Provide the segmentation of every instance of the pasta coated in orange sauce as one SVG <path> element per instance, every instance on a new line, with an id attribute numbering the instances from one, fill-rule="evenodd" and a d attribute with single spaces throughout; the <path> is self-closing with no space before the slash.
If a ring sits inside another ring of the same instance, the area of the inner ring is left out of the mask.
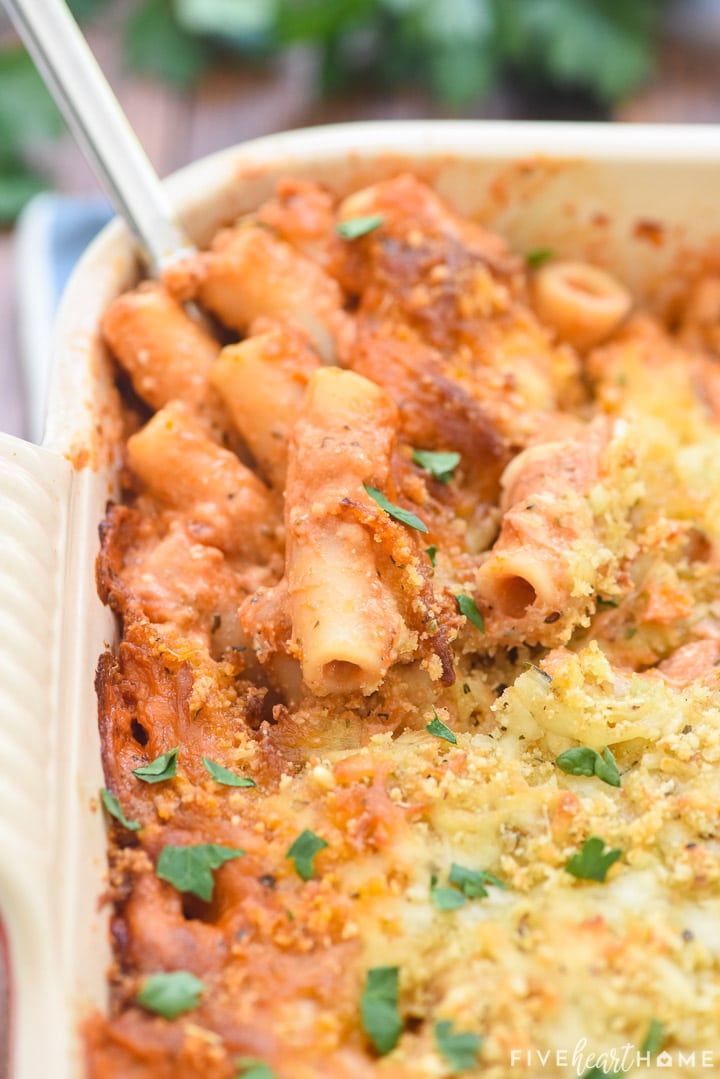
<path id="1" fill-rule="evenodd" d="M 109 894 L 114 955 L 110 1014 L 87 1024 L 89 1079 L 437 1079 L 459 1073 L 494 1078 L 566 1075 L 563 1053 L 581 1047 L 587 1066 L 635 1067 L 634 1053 L 674 1052 L 674 1076 L 700 1075 L 701 1052 L 720 1055 L 720 693 L 720 417 L 717 279 L 700 280 L 678 325 L 666 326 L 604 268 L 554 257 L 534 269 L 499 236 L 460 216 L 419 179 L 403 174 L 338 199 L 317 184 L 288 179 L 258 211 L 217 234 L 211 247 L 113 301 L 102 332 L 129 386 L 122 501 L 107 509 L 98 564 L 99 593 L 118 615 L 121 642 L 101 658 L 97 680 L 109 831 Z M 191 299 L 217 320 L 218 340 L 187 313 Z"/>

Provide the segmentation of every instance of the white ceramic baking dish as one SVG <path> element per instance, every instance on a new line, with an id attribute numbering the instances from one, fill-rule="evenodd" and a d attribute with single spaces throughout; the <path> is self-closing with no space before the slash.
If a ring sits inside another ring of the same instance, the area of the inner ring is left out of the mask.
<path id="1" fill-rule="evenodd" d="M 113 621 L 97 600 L 94 579 L 97 527 L 112 491 L 117 409 L 108 363 L 97 338 L 98 318 L 113 296 L 133 282 L 137 270 L 125 228 L 115 222 L 102 233 L 81 261 L 66 291 L 56 326 L 54 367 L 46 434 L 42 448 L 0 435 L 0 904 L 9 946 L 11 977 L 11 1074 L 14 1079 L 78 1079 L 84 1074 L 77 1026 L 89 1009 L 106 1005 L 105 974 L 110 959 L 106 908 L 101 907 L 105 872 L 104 829 L 96 795 L 102 783 L 93 681 L 98 654 L 113 640 Z M 328 127 L 268 137 L 192 164 L 167 183 L 191 234 L 202 245 L 219 225 L 256 206 L 284 173 L 313 177 L 341 191 L 408 167 L 423 173 L 460 209 L 503 231 L 519 251 L 547 245 L 562 253 L 588 256 L 617 270 L 640 293 L 671 286 L 679 255 L 720 235 L 720 128 L 417 122 Z"/>

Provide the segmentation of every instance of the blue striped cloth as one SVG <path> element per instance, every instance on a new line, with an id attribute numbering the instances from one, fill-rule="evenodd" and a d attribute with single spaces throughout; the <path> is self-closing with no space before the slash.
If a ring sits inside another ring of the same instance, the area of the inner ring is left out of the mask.
<path id="1" fill-rule="evenodd" d="M 88 245 L 113 215 L 108 202 L 99 196 L 73 196 L 45 193 L 32 200 L 25 209 L 19 221 L 16 236 L 16 251 L 18 286 L 18 315 L 20 350 L 28 434 L 32 441 L 40 443 L 44 425 L 52 334 L 55 315 L 63 290 L 74 267 Z"/>

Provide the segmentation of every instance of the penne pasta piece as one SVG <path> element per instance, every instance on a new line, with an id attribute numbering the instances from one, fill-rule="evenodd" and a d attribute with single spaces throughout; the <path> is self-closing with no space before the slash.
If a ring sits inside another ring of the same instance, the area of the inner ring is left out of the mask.
<path id="1" fill-rule="evenodd" d="M 150 493 L 165 503 L 189 512 L 191 530 L 199 541 L 210 543 L 229 551 L 242 551 L 250 559 L 267 557 L 277 546 L 275 522 L 278 517 L 271 497 L 263 482 L 233 454 L 215 443 L 183 404 L 175 400 L 157 413 L 148 423 L 128 440 L 127 451 L 128 465 Z"/>
<path id="2" fill-rule="evenodd" d="M 281 694 L 285 702 L 294 705 L 302 699 L 304 691 L 301 668 L 297 658 L 291 654 L 291 639 L 292 629 L 288 598 L 287 579 L 283 578 L 275 587 L 259 588 L 239 605 L 238 615 L 241 627 L 252 648 L 253 655 L 261 665 L 272 688 Z"/>
<path id="3" fill-rule="evenodd" d="M 307 180 L 287 178 L 278 181 L 274 197 L 260 207 L 255 219 L 275 231 L 303 254 L 325 267 L 328 263 L 329 251 L 335 238 L 333 231 L 335 214 L 334 199 L 330 192 L 321 185 Z"/>
<path id="4" fill-rule="evenodd" d="M 489 632 L 505 641 L 520 641 L 551 646 L 566 642 L 577 625 L 587 624 L 598 582 L 606 579 L 620 552 L 606 546 L 611 531 L 615 548 L 625 537 L 623 522 L 629 506 L 611 506 L 607 496 L 602 494 L 602 483 L 612 484 L 609 474 L 616 468 L 621 471 L 625 490 L 631 489 L 632 463 L 622 454 L 622 432 L 615 447 L 610 447 L 612 430 L 603 419 L 588 427 L 579 437 L 532 446 L 515 457 L 503 474 L 501 506 L 503 521 L 500 536 L 476 575 L 477 593 L 486 612 Z M 602 508 L 603 523 L 599 520 L 595 505 Z"/>
<path id="5" fill-rule="evenodd" d="M 691 641 L 678 648 L 654 668 L 667 682 L 679 688 L 685 688 L 700 679 L 706 679 L 711 686 L 717 679 L 717 667 L 720 660 L 720 641 L 715 636 Z"/>
<path id="6" fill-rule="evenodd" d="M 607 1037 L 674 1057 L 716 1047 L 714 926 L 720 916 L 720 869 L 716 836 L 720 810 L 720 362 L 720 278 L 695 274 L 718 263 L 710 245 L 652 291 L 653 313 L 636 312 L 615 331 L 617 287 L 593 267 L 533 269 L 498 237 L 459 215 L 419 178 L 396 175 L 343 200 L 304 179 L 281 181 L 276 196 L 167 275 L 173 296 L 203 299 L 243 336 L 203 368 L 204 396 L 170 381 L 156 416 L 128 440 L 122 502 L 107 508 L 97 567 L 99 596 L 119 617 L 119 642 L 97 670 L 114 955 L 109 1014 L 86 1027 L 91 1079 L 228 1079 L 239 1071 L 297 1079 L 414 1079 L 418 1075 L 540 1073 L 542 1062 L 580 1039 L 593 1059 L 615 1053 Z M 501 166 L 489 190 L 462 194 L 455 166 L 437 172 L 442 186 L 516 224 L 515 202 L 555 184 L 556 163 L 530 159 Z M 158 285 L 131 292 L 124 310 L 155 346 Z M 327 173 L 343 192 L 353 175 L 376 178 L 395 166 L 363 156 Z M 550 316 L 540 319 L 529 300 L 559 276 L 576 299 L 550 292 Z M 128 429 L 137 430 L 138 404 L 124 377 Z M 246 196 L 268 181 L 252 167 Z M 575 243 L 559 218 L 557 240 Z"/>
<path id="7" fill-rule="evenodd" d="M 166 272 L 164 278 L 167 287 L 182 300 L 196 298 L 225 324 L 240 333 L 245 333 L 252 322 L 258 317 L 292 317 L 306 329 L 319 353 L 328 362 L 332 362 L 336 349 L 336 338 L 345 325 L 346 317 L 342 309 L 342 296 L 338 284 L 315 263 L 265 228 L 245 225 L 219 233 L 211 249 L 175 263 Z"/>
<path id="8" fill-rule="evenodd" d="M 632 297 L 628 289 L 608 272 L 588 263 L 557 260 L 542 266 L 532 278 L 531 293 L 534 308 L 540 319 L 554 328 L 561 339 L 582 350 L 595 346 L 609 337 L 628 316 L 632 307 Z"/>
<path id="9" fill-rule="evenodd" d="M 379 324 L 398 322 L 411 328 L 448 359 L 453 354 L 461 367 L 465 361 L 457 351 L 467 352 L 482 342 L 488 343 L 488 332 L 500 319 L 506 322 L 513 296 L 523 279 L 521 263 L 504 242 L 468 220 L 461 220 L 425 185 L 410 177 L 401 177 L 354 195 L 340 207 L 341 222 L 356 214 L 375 217 L 379 225 L 357 241 L 347 242 L 338 250 L 336 273 L 347 292 L 360 296 L 359 312 Z"/>
<path id="10" fill-rule="evenodd" d="M 299 537 L 293 545 L 289 563 L 290 598 L 293 617 L 293 636 L 301 653 L 303 678 L 308 688 L 319 695 L 360 691 L 367 693 L 374 691 L 397 656 L 397 646 L 403 631 L 403 623 L 392 594 L 377 577 L 372 538 L 361 525 L 340 522 L 331 527 L 318 527 L 307 537 Z"/>
<path id="11" fill-rule="evenodd" d="M 210 381 L 220 394 L 232 419 L 265 476 L 275 488 L 282 489 L 287 468 L 288 439 L 302 402 L 309 379 L 320 361 L 301 335 L 281 324 L 276 324 L 265 332 L 256 334 L 238 344 L 226 347 L 210 371 Z"/>
<path id="12" fill-rule="evenodd" d="M 460 396 L 470 400 L 469 426 L 481 429 L 480 412 L 511 445 L 520 446 L 531 440 L 534 414 L 571 405 L 577 396 L 578 359 L 569 346 L 555 343 L 551 331 L 538 320 L 527 306 L 524 268 L 502 243 L 471 221 L 460 218 L 427 187 L 412 178 L 401 177 L 350 196 L 340 207 L 340 217 L 350 217 L 365 206 L 381 224 L 357 242 L 346 244 L 338 271 L 346 288 L 361 297 L 355 322 L 358 331 L 343 362 L 358 371 L 369 350 L 405 354 L 410 362 L 410 387 L 401 394 L 404 408 L 422 396 L 418 411 L 426 411 L 430 379 L 439 384 L 435 392 L 450 426 Z M 385 384 L 382 358 L 378 357 L 376 378 Z"/>
<path id="13" fill-rule="evenodd" d="M 461 244 L 474 253 L 493 263 L 506 263 L 508 259 L 508 246 L 501 237 L 484 229 L 476 223 L 455 213 L 430 186 L 408 172 L 354 192 L 342 201 L 338 209 L 338 220 L 342 222 L 357 217 L 379 215 L 390 229 L 414 232 L 416 236 L 424 234 L 442 235 L 448 241 Z"/>
<path id="14" fill-rule="evenodd" d="M 183 914 L 181 897 L 171 889 L 163 886 L 162 882 L 153 875 L 145 878 L 140 884 L 127 906 L 126 914 L 132 949 L 131 956 L 140 971 L 152 972 L 167 964 L 179 940 L 190 952 L 211 952 L 221 947 L 222 936 L 219 927 L 206 925 L 198 919 L 187 919 Z"/>
<path id="15" fill-rule="evenodd" d="M 153 408 L 157 410 L 175 398 L 196 406 L 206 398 L 208 373 L 220 350 L 220 344 L 190 316 L 161 283 L 146 281 L 135 289 L 120 296 L 111 304 L 102 321 L 103 337 L 123 368 L 127 371 L 137 394 Z"/>
<path id="16" fill-rule="evenodd" d="M 273 575 L 266 566 L 233 566 L 220 549 L 192 539 L 182 521 L 174 520 L 166 532 L 163 521 L 152 531 L 145 527 L 141 514 L 122 505 L 114 505 L 110 510 L 103 528 L 103 557 L 98 563 L 98 583 L 102 596 L 122 617 L 126 624 L 137 619 L 146 619 L 154 624 L 167 626 L 208 648 L 212 655 L 219 657 L 229 648 L 242 657 L 243 666 L 253 666 L 254 658 L 238 616 L 238 607 L 257 587 L 273 583 Z"/>
<path id="17" fill-rule="evenodd" d="M 468 391 L 445 373 L 438 356 L 402 327 L 384 327 L 380 330 L 367 325 L 361 325 L 351 359 L 353 370 L 383 387 L 398 406 L 401 431 L 410 443 L 419 447 L 458 451 L 463 461 L 463 466 L 483 497 L 494 497 L 499 476 L 508 454 L 506 443 L 496 428 L 483 403 L 474 399 Z"/>
<path id="18" fill-rule="evenodd" d="M 383 483 L 388 475 L 390 453 L 397 423 L 397 410 L 382 389 L 359 375 L 334 369 L 320 369 L 312 378 L 291 442 L 286 495 L 287 567 L 293 641 L 301 661 L 304 681 L 314 693 L 372 692 L 407 645 L 405 627 L 392 592 L 378 575 L 373 535 L 360 524 L 341 518 L 343 502 L 369 502 L 363 483 Z"/>

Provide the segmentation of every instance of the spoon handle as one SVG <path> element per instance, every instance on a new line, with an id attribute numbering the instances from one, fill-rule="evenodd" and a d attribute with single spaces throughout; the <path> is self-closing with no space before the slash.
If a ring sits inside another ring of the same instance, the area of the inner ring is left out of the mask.
<path id="1" fill-rule="evenodd" d="M 155 172 L 77 25 L 63 0 L 1 0 L 72 131 L 116 209 L 132 231 L 153 276 L 179 256 L 193 249 L 178 221 Z"/>

